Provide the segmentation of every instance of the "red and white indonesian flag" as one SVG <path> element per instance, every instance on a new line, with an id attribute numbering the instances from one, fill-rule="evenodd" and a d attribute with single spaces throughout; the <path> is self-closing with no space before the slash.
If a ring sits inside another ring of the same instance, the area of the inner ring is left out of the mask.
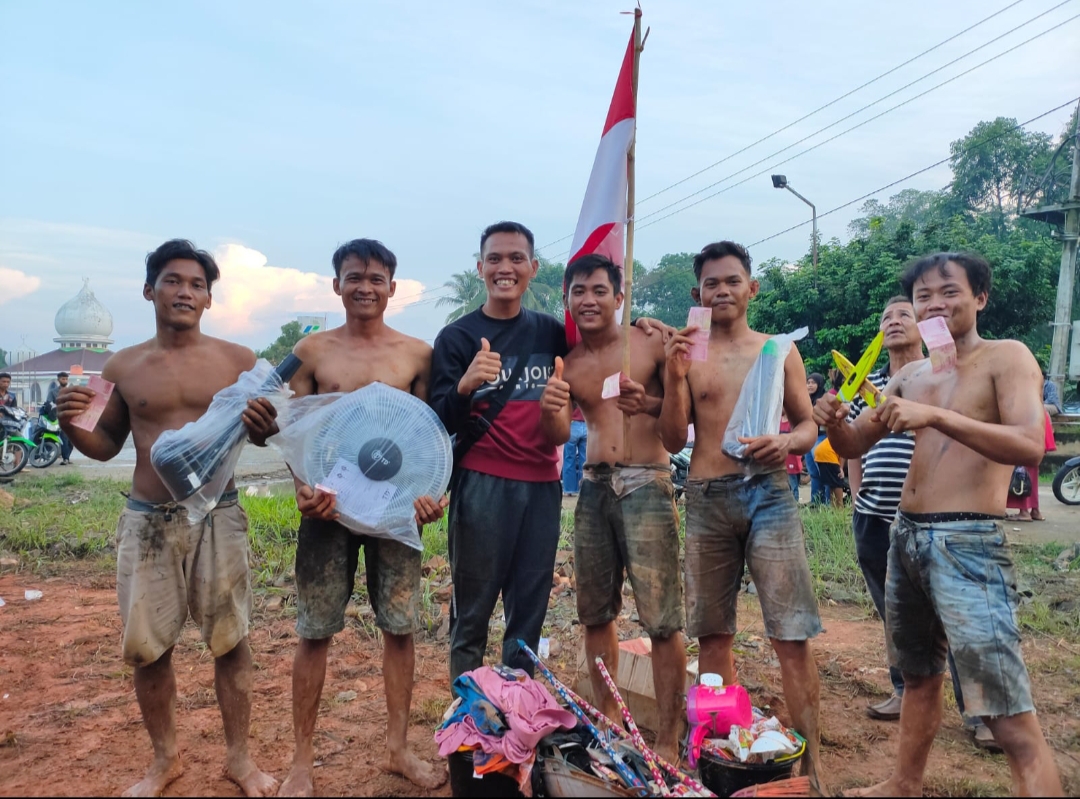
<path id="1" fill-rule="evenodd" d="M 624 259 L 627 216 L 627 156 L 635 135 L 635 107 L 632 84 L 634 37 L 632 33 L 622 64 L 583 202 L 573 240 L 569 262 L 581 256 L 596 253 L 607 257 L 622 268 Z M 565 316 L 568 343 L 573 346 L 580 338 L 567 309 Z"/>

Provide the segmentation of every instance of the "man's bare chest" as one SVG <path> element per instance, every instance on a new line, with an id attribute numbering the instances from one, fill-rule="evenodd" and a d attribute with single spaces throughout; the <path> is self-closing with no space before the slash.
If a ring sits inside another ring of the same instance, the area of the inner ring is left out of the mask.
<path id="1" fill-rule="evenodd" d="M 314 370 L 318 393 L 350 392 L 375 382 L 380 382 L 403 391 L 409 391 L 417 376 L 417 369 L 413 364 L 402 358 L 400 353 L 384 353 L 375 352 L 355 355 L 349 358 L 335 358 L 319 363 Z"/>

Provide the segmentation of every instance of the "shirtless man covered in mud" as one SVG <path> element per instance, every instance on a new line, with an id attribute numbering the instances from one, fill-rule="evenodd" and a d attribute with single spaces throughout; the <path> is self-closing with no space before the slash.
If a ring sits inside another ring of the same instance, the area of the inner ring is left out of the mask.
<path id="1" fill-rule="evenodd" d="M 865 791 L 864 795 L 921 796 L 926 763 L 942 716 L 942 686 L 948 648 L 952 649 L 967 714 L 982 717 L 1009 760 L 1015 793 L 1039 796 L 1062 795 L 1059 774 L 1036 717 L 1016 619 L 1015 573 L 1002 526 L 1013 464 L 1039 463 L 1045 450 L 1041 368 L 1024 344 L 1010 340 L 986 341 L 979 336 L 975 317 L 987 304 L 991 282 L 991 268 L 982 257 L 966 253 L 937 253 L 912 262 L 900 280 L 919 321 L 942 317 L 955 343 L 955 364 L 944 359 L 935 371 L 934 355 L 901 368 L 885 387 L 886 402 L 847 423 L 848 408 L 832 395 L 821 398 L 813 411 L 839 455 L 856 459 L 891 432 L 915 431 L 915 447 L 891 534 L 886 589 L 887 641 L 891 663 L 902 671 L 905 688 L 901 706 L 899 754 L 892 778 Z"/>
<path id="2" fill-rule="evenodd" d="M 685 446 L 689 423 L 694 422 L 696 438 L 686 488 L 686 597 L 688 634 L 700 640 L 700 671 L 721 674 L 726 685 L 737 682 L 732 647 L 736 631 L 736 609 L 745 563 L 757 588 L 765 629 L 780 663 L 785 700 L 792 725 L 808 741 L 804 769 L 820 790 L 819 677 L 809 640 L 822 631 L 806 553 L 800 516 L 785 473 L 788 454 L 803 455 L 815 444 L 816 434 L 801 355 L 793 345 L 784 367 L 784 407 L 792 431 L 745 440 L 748 454 L 764 471 L 747 478 L 742 464 L 722 453 L 721 443 L 745 378 L 770 336 L 749 329 L 746 309 L 759 288 L 751 273 L 751 258 L 743 246 L 724 240 L 707 246 L 693 259 L 697 285 L 692 291 L 694 299 L 712 310 L 707 362 L 688 361 L 691 327 L 669 339 L 660 432 L 667 451 L 676 452 Z"/>
<path id="3" fill-rule="evenodd" d="M 594 663 L 599 656 L 613 675 L 618 667 L 617 617 L 621 609 L 624 572 L 629 572 L 640 622 L 651 639 L 655 691 L 661 711 L 656 751 L 674 763 L 678 754 L 678 732 L 687 663 L 681 633 L 684 622 L 682 586 L 679 571 L 679 523 L 667 454 L 656 428 L 662 403 L 665 356 L 662 338 L 633 327 L 630 331 L 630 375 L 621 377 L 618 395 L 603 399 L 605 377 L 622 372 L 623 334 L 615 315 L 623 300 L 620 269 L 603 255 L 587 255 L 572 262 L 566 269 L 567 296 L 564 300 L 582 338 L 562 363 L 560 358 L 541 398 L 541 423 L 553 441 L 569 436 L 573 400 L 579 404 L 588 426 L 587 457 L 574 520 L 574 557 L 578 590 L 578 615 L 585 628 L 585 644 L 594 696 L 609 719 L 618 720 L 621 712 Z M 630 447 L 624 447 L 624 413 L 632 415 Z"/>
<path id="4" fill-rule="evenodd" d="M 271 796 L 278 783 L 255 766 L 248 753 L 252 668 L 248 639 L 251 593 L 248 560 L 248 525 L 231 480 L 216 508 L 199 524 L 189 525 L 184 508 L 179 510 L 150 462 L 150 449 L 164 431 L 175 430 L 203 415 L 216 392 L 235 383 L 241 373 L 255 366 L 255 353 L 244 347 L 202 334 L 199 320 L 211 304 L 211 285 L 220 275 L 213 257 L 184 240 L 171 240 L 147 256 L 143 297 L 154 304 L 157 332 L 153 339 L 117 352 L 105 365 L 102 377 L 116 385 L 93 433 L 71 425 L 88 407 L 95 393 L 87 387 L 69 385 L 59 392 L 57 403 L 60 425 L 78 451 L 98 461 L 115 458 L 131 433 L 137 454 L 131 494 L 117 528 L 117 589 L 123 625 L 123 658 L 134 667 L 133 679 L 138 703 L 154 749 L 154 760 L 144 779 L 125 792 L 124 796 L 157 796 L 182 773 L 175 726 L 176 680 L 170 657 L 190 611 L 215 659 L 215 689 L 223 720 L 227 751 L 225 774 L 249 796 Z M 252 442 L 261 446 L 276 429 L 274 409 L 267 400 L 251 401 L 242 416 Z"/>
<path id="5" fill-rule="evenodd" d="M 358 536 L 335 521 L 334 496 L 296 481 L 296 501 L 302 516 L 295 559 L 298 597 L 297 630 L 300 640 L 293 665 L 293 717 L 296 748 L 291 770 L 281 787 L 281 796 L 313 796 L 314 734 L 332 636 L 345 628 L 345 610 L 353 590 L 360 549 L 364 548 L 369 595 L 384 642 L 383 674 L 388 714 L 386 769 L 428 790 L 445 782 L 446 771 L 422 761 L 409 749 L 407 735 L 414 676 L 414 632 L 417 628 L 421 586 L 421 552 L 395 540 Z M 293 351 L 304 362 L 289 384 L 297 396 L 354 391 L 376 381 L 426 400 L 433 349 L 424 342 L 390 329 L 383 317 L 395 289 L 396 256 L 378 241 L 358 238 L 338 248 L 333 257 L 335 292 L 341 296 L 347 319 L 342 327 L 304 337 Z M 423 525 L 441 518 L 446 501 L 422 497 L 416 503 L 418 521 Z"/>

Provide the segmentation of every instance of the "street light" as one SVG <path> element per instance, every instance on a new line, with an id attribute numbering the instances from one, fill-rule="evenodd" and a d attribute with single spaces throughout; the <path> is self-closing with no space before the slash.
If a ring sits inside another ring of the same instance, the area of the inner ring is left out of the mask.
<path id="1" fill-rule="evenodd" d="M 813 233 L 812 234 L 812 254 L 813 266 L 816 272 L 818 259 L 817 252 L 817 234 L 816 209 L 815 205 L 792 188 L 789 184 L 785 175 L 772 175 L 771 178 L 774 188 L 781 189 L 786 189 L 812 208 Z"/>

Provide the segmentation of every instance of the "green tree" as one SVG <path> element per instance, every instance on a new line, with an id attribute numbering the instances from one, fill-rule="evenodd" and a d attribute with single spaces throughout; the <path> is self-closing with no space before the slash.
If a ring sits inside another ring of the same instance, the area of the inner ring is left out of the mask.
<path id="1" fill-rule="evenodd" d="M 263 350 L 257 352 L 257 356 L 265 359 L 276 366 L 290 354 L 298 341 L 303 337 L 299 322 L 294 320 L 283 325 L 279 336 L 270 346 Z"/>
<path id="2" fill-rule="evenodd" d="M 1017 214 L 1024 204 L 1031 176 L 1044 171 L 1050 160 L 1052 138 L 1049 134 L 1017 128 L 1015 119 L 1000 117 L 992 121 L 980 122 L 963 138 L 951 143 L 952 197 L 968 209 L 990 214 L 999 231 L 1008 216 Z"/>
<path id="3" fill-rule="evenodd" d="M 635 261 L 634 283 L 632 294 L 632 303 L 635 316 L 650 316 L 679 329 L 685 326 L 689 310 L 695 303 L 690 294 L 696 283 L 693 273 L 693 252 L 665 254 L 653 269 L 647 270 Z"/>
<path id="4" fill-rule="evenodd" d="M 454 273 L 444 285 L 451 293 L 438 299 L 436 307 L 451 307 L 451 311 L 447 316 L 445 322 L 449 324 L 480 307 L 486 299 L 486 291 L 484 283 L 475 270 Z"/>

